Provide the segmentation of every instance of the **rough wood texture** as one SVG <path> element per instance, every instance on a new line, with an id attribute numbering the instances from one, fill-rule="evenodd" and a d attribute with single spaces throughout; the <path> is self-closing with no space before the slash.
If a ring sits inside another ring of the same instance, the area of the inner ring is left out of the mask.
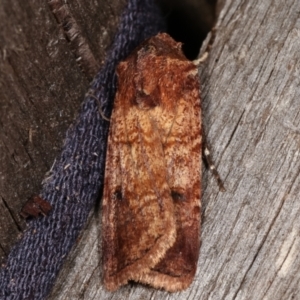
<path id="1" fill-rule="evenodd" d="M 79 65 L 76 49 L 76 44 L 72 43 L 63 28 L 70 23 L 58 24 L 58 19 L 53 15 L 47 1 L 2 0 L 0 6 L 0 162 L 0 255 L 1 259 L 8 254 L 11 247 L 15 242 L 19 233 L 25 226 L 19 215 L 21 208 L 31 195 L 38 194 L 45 174 L 51 167 L 60 149 L 67 129 L 76 115 L 89 84 L 90 77 L 95 74 L 84 72 L 85 65 Z M 118 17 L 126 1 L 102 1 L 70 1 L 66 6 L 65 1 L 54 1 L 56 5 L 65 4 L 64 8 L 69 10 L 64 15 L 73 26 L 66 28 L 76 28 L 99 67 L 110 44 L 118 23 Z M 89 18 L 94 21 L 85 22 Z"/>
<path id="2" fill-rule="evenodd" d="M 224 1 L 219 18 L 216 39 L 208 59 L 201 67 L 200 73 L 202 84 L 203 106 L 203 115 L 207 135 L 215 161 L 224 180 L 227 191 L 221 194 L 214 179 L 209 172 L 204 171 L 203 201 L 204 205 L 202 243 L 196 278 L 188 290 L 180 293 L 170 294 L 139 285 L 129 285 L 114 293 L 105 292 L 100 279 L 102 273 L 99 263 L 98 243 L 101 230 L 99 222 L 95 217 L 91 217 L 90 222 L 76 248 L 66 264 L 69 268 L 62 271 L 50 299 L 234 299 L 271 299 L 280 300 L 299 298 L 300 264 L 299 250 L 300 246 L 300 205 L 298 200 L 300 191 L 299 168 L 300 127 L 299 122 L 300 108 L 299 104 L 300 94 L 299 83 L 300 44 L 299 1 L 275 1 L 269 0 L 261 2 L 245 1 Z"/>

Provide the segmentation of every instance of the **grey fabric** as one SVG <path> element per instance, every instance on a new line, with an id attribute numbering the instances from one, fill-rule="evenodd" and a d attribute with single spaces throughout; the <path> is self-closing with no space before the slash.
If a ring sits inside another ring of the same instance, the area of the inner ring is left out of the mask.
<path id="1" fill-rule="evenodd" d="M 45 299 L 52 287 L 64 260 L 77 238 L 87 219 L 89 213 L 94 207 L 102 194 L 106 145 L 109 123 L 101 118 L 98 109 L 98 102 L 92 97 L 85 97 L 79 116 L 67 132 L 65 141 L 60 155 L 57 159 L 50 177 L 46 180 L 41 195 L 50 202 L 53 208 L 50 214 L 46 217 L 42 217 L 28 222 L 28 227 L 19 242 L 15 245 L 10 253 L 5 266 L 0 270 L 0 299 Z M 109 117 L 111 113 L 113 100 L 116 89 L 116 83 L 115 68 L 118 62 L 126 57 L 139 43 L 163 29 L 162 20 L 158 9 L 152 0 L 129 0 L 121 19 L 118 32 L 111 50 L 108 55 L 104 66 L 92 82 L 90 89 L 100 101 L 103 112 Z"/>

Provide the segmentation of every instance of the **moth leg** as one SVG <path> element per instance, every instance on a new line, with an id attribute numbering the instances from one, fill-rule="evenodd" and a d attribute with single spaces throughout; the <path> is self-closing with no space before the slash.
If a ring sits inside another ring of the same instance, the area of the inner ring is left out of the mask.
<path id="1" fill-rule="evenodd" d="M 218 184 L 219 188 L 222 192 L 226 191 L 224 184 L 221 178 L 217 169 L 214 164 L 209 148 L 209 147 L 206 141 L 205 135 L 203 134 L 202 140 L 203 138 L 202 149 L 202 154 L 205 164 L 209 169 L 212 173 L 216 180 Z"/>

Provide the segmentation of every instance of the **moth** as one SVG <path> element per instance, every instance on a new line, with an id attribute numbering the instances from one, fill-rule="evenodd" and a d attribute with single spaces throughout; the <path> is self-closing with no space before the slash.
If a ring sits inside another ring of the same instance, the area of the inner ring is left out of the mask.
<path id="1" fill-rule="evenodd" d="M 200 246 L 201 190 L 201 173 L 202 151 L 200 88 L 197 68 L 194 63 L 186 59 L 181 49 L 181 43 L 177 43 L 168 34 L 162 33 L 149 39 L 142 44 L 124 61 L 117 67 L 118 87 L 110 124 L 106 161 L 103 200 L 102 222 L 103 268 L 105 287 L 112 292 L 131 281 L 138 282 L 173 292 L 185 289 L 190 285 L 195 275 Z"/>

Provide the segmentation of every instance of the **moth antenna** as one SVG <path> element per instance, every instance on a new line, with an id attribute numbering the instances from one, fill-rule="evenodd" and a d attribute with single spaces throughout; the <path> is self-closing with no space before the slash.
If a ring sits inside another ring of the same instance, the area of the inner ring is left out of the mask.
<path id="1" fill-rule="evenodd" d="M 205 61 L 208 57 L 210 51 L 215 40 L 216 35 L 216 31 L 217 31 L 216 27 L 213 27 L 210 32 L 210 37 L 205 50 L 201 57 L 195 60 L 193 60 L 193 63 L 197 66 L 198 66 Z"/>

